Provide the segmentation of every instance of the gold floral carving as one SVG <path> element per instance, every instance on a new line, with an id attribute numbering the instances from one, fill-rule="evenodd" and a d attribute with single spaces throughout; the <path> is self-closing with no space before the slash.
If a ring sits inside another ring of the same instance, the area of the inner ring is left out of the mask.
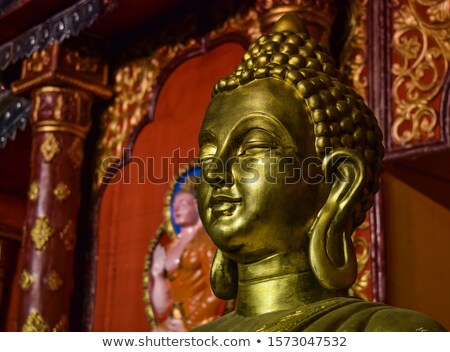
<path id="1" fill-rule="evenodd" d="M 62 280 L 57 272 L 53 270 L 54 271 L 51 271 L 49 275 L 46 279 L 47 284 L 50 290 L 52 291 L 56 291 L 63 285 L 63 281 Z"/>
<path id="2" fill-rule="evenodd" d="M 353 243 L 356 250 L 358 272 L 356 281 L 353 286 L 349 290 L 349 296 L 355 296 L 361 298 L 365 300 L 369 300 L 365 292 L 368 288 L 371 275 L 370 269 L 367 269 L 367 265 L 369 261 L 370 257 L 370 250 L 369 252 L 370 245 L 368 241 L 361 235 L 359 235 L 358 231 L 368 230 L 370 226 L 369 221 L 365 220 L 356 230 L 353 235 Z M 360 250 L 358 251 L 358 247 Z"/>
<path id="3" fill-rule="evenodd" d="M 99 186 L 108 166 L 103 163 L 113 157 L 121 158 L 124 149 L 132 132 L 148 112 L 155 92 L 155 87 L 161 73 L 173 59 L 198 45 L 198 41 L 192 39 L 183 44 L 169 45 L 163 46 L 154 51 L 150 57 L 130 62 L 119 68 L 116 73 L 114 88 L 116 94 L 113 102 L 106 110 L 101 119 L 102 136 L 98 145 L 98 154 L 96 176 L 96 185 Z M 240 15 L 230 19 L 218 30 L 209 33 L 209 40 L 225 33 L 238 32 L 253 41 L 260 35 L 257 13 L 252 10 L 244 15 Z"/>
<path id="4" fill-rule="evenodd" d="M 44 68 L 48 67 L 51 61 L 51 48 L 47 48 L 47 49 L 39 51 L 35 51 L 31 56 L 31 57 L 25 60 L 26 64 L 26 70 L 32 72 L 38 73 L 43 71 L 45 69 Z"/>
<path id="5" fill-rule="evenodd" d="M 393 11 L 393 23 L 394 33 L 392 38 L 393 56 L 393 62 L 392 66 L 393 80 L 392 92 L 394 105 L 394 120 L 391 127 L 393 143 L 400 145 L 414 144 L 422 140 L 431 140 L 439 138 L 440 134 L 438 126 L 438 113 L 433 104 L 438 100 L 447 76 L 450 54 L 450 16 L 448 10 L 450 5 L 448 0 L 395 0 L 392 5 Z"/>
<path id="6" fill-rule="evenodd" d="M 39 191 L 39 186 L 37 182 L 32 182 L 30 185 L 28 193 L 28 199 L 33 202 L 34 202 L 38 199 Z"/>
<path id="7" fill-rule="evenodd" d="M 434 23 L 437 22 L 444 22 L 450 19 L 450 1 L 448 0 L 432 1 L 430 2 L 426 0 L 418 2 L 426 6 L 429 2 L 429 7 L 427 10 L 427 14 L 429 15 L 430 21 Z"/>
<path id="8" fill-rule="evenodd" d="M 69 197 L 71 193 L 70 189 L 69 188 L 65 183 L 61 182 L 59 182 L 53 192 L 56 197 L 59 201 L 63 201 Z"/>
<path id="9" fill-rule="evenodd" d="M 81 165 L 83 160 L 83 144 L 79 138 L 75 138 L 68 150 L 68 155 L 72 163 L 74 169 L 78 169 Z"/>
<path id="10" fill-rule="evenodd" d="M 75 234 L 72 228 L 72 224 L 74 223 L 70 219 L 64 228 L 59 234 L 59 236 L 63 242 L 65 247 L 67 251 L 73 250 L 75 245 L 75 241 L 76 239 Z"/>
<path id="11" fill-rule="evenodd" d="M 31 230 L 31 237 L 37 249 L 40 250 L 44 249 L 47 243 L 53 234 L 53 230 L 50 225 L 48 219 L 44 217 L 37 218 L 33 227 Z"/>
<path id="12" fill-rule="evenodd" d="M 65 60 L 75 71 L 85 73 L 96 73 L 98 69 L 98 65 L 100 61 L 98 57 L 92 57 L 88 56 L 83 58 L 78 51 L 73 51 L 66 53 Z"/>
<path id="13" fill-rule="evenodd" d="M 33 311 L 28 316 L 26 321 L 22 327 L 22 331 L 25 332 L 48 332 L 51 330 L 50 329 L 48 325 L 43 318 L 38 312 L 34 311 Z"/>
<path id="14" fill-rule="evenodd" d="M 50 133 L 40 147 L 40 151 L 44 158 L 45 162 L 50 162 L 54 157 L 60 151 L 59 144 L 55 137 L 52 133 Z"/>
<path id="15" fill-rule="evenodd" d="M 34 280 L 32 274 L 26 270 L 23 270 L 20 275 L 19 280 L 19 284 L 20 288 L 24 291 L 27 291 L 30 287 Z"/>
<path id="16" fill-rule="evenodd" d="M 210 38 L 213 39 L 224 34 L 229 33 L 237 32 L 247 38 L 249 42 L 254 42 L 262 35 L 260 23 L 258 16 L 258 13 L 253 9 L 249 9 L 247 13 L 241 14 L 237 14 L 236 16 L 229 19 L 219 28 L 209 33 Z"/>
<path id="17" fill-rule="evenodd" d="M 367 11 L 368 0 L 352 0 L 350 2 L 351 10 L 349 24 L 350 32 L 341 52 L 340 60 L 341 64 L 341 71 L 347 79 L 348 83 L 352 85 L 356 92 L 362 96 L 367 103 L 368 78 L 366 69 L 367 65 Z"/>
<path id="18" fill-rule="evenodd" d="M 59 321 L 55 326 L 52 331 L 55 332 L 67 332 L 68 330 L 69 323 L 68 318 L 66 315 L 62 315 Z"/>

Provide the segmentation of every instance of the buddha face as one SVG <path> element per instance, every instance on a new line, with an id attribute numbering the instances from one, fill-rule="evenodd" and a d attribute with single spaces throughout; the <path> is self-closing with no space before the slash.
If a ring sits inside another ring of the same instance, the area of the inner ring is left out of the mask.
<path id="1" fill-rule="evenodd" d="M 197 202 L 193 194 L 186 192 L 177 193 L 173 202 L 173 213 L 174 219 L 176 224 L 182 227 L 185 226 L 195 225 L 198 221 L 199 217 L 197 207 Z"/>
<path id="2" fill-rule="evenodd" d="M 229 257 L 239 263 L 248 263 L 264 259 L 272 255 L 298 249 L 305 241 L 307 232 L 318 210 L 316 208 L 319 186 L 308 182 L 297 176 L 302 162 L 306 157 L 315 155 L 313 127 L 304 103 L 294 88 L 285 82 L 272 78 L 265 78 L 239 87 L 232 91 L 219 94 L 210 103 L 203 122 L 199 138 L 202 167 L 202 176 L 198 191 L 199 212 L 204 225 L 215 244 Z"/>

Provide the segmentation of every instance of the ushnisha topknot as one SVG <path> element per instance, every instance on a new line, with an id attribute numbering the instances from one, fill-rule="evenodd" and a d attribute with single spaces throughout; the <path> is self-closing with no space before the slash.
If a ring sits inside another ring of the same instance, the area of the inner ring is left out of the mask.
<path id="1" fill-rule="evenodd" d="M 361 97 L 349 86 L 343 83 L 343 77 L 336 67 L 333 59 L 326 48 L 310 37 L 297 15 L 289 12 L 280 19 L 269 34 L 263 35 L 253 44 L 248 49 L 244 55 L 241 63 L 230 76 L 220 79 L 214 87 L 213 96 L 236 88 L 258 79 L 273 78 L 282 80 L 294 86 L 305 101 L 310 113 L 310 119 L 314 126 L 316 153 L 322 158 L 334 149 L 343 148 L 353 149 L 363 156 L 367 165 L 366 185 L 360 205 L 355 211 L 355 227 L 364 220 L 366 211 L 373 205 L 375 193 L 379 190 L 379 179 L 382 169 L 382 160 L 384 153 L 382 142 L 382 133 L 374 116 Z"/>

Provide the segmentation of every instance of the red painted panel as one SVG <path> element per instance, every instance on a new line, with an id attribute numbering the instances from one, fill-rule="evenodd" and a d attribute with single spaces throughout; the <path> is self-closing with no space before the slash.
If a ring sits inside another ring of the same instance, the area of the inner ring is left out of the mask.
<path id="1" fill-rule="evenodd" d="M 143 300 L 142 277 L 145 258 L 149 242 L 155 235 L 156 229 L 163 219 L 162 214 L 165 193 L 173 176 L 173 169 L 161 166 L 163 158 L 170 158 L 179 147 L 181 157 L 188 155 L 189 150 L 197 150 L 197 138 L 203 116 L 211 95 L 212 87 L 219 78 L 230 73 L 240 61 L 244 50 L 239 44 L 226 43 L 207 53 L 189 60 L 180 66 L 170 75 L 163 88 L 158 99 L 153 122 L 147 125 L 138 136 L 134 146 L 131 163 L 120 170 L 122 182 L 107 186 L 101 203 L 98 226 L 98 258 L 94 321 L 94 331 L 148 331 L 150 327 L 146 318 Z M 169 176 L 162 184 L 156 184 L 149 181 L 151 176 L 160 177 L 164 174 Z M 149 158 L 154 158 L 153 164 Z"/>

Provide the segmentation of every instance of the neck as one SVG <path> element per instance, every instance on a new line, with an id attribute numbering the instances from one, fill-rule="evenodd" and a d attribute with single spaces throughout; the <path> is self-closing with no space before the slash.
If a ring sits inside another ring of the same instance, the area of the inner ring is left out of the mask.
<path id="1" fill-rule="evenodd" d="M 300 308 L 309 304 L 328 298 L 336 296 L 336 293 L 325 289 L 319 284 L 310 270 L 308 262 L 307 255 L 302 253 L 290 253 L 288 254 L 278 254 L 257 262 L 249 264 L 238 264 L 238 288 L 237 307 L 236 312 L 240 315 L 247 316 L 251 316 L 290 309 Z"/>

